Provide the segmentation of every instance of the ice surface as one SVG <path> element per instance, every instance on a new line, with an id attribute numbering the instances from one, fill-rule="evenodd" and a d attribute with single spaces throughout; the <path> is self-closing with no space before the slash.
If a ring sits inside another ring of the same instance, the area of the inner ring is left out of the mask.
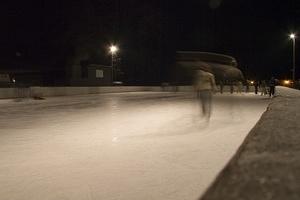
<path id="1" fill-rule="evenodd" d="M 209 125 L 205 123 L 200 114 L 199 103 L 195 99 L 193 94 L 185 93 L 162 93 L 140 92 L 136 93 L 110 94 L 47 98 L 46 100 L 25 100 L 18 102 L 11 100 L 0 100 L 0 199 L 11 200 L 56 200 L 60 199 L 81 200 L 188 200 L 197 199 L 205 190 L 233 155 L 247 134 L 258 120 L 270 102 L 268 98 L 252 94 L 226 94 L 214 96 L 213 111 Z"/>

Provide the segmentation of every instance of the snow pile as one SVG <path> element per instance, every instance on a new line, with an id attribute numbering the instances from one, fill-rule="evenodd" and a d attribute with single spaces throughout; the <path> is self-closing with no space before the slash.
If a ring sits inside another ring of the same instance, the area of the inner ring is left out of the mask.
<path id="1" fill-rule="evenodd" d="M 232 199 L 233 200 L 244 199 L 267 200 L 265 199 L 280 200 L 284 199 L 295 200 L 300 199 L 300 147 L 300 133 L 299 135 L 300 125 L 299 121 L 300 113 L 300 91 L 282 87 L 277 87 L 277 96 L 272 102 L 260 120 L 253 129 L 238 152 L 228 165 L 221 173 L 215 182 L 201 199 L 202 200 Z"/>

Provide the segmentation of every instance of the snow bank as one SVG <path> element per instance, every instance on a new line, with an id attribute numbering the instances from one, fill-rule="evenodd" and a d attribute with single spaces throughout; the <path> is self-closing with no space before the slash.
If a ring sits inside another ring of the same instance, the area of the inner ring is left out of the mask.
<path id="1" fill-rule="evenodd" d="M 287 199 L 292 200 L 300 199 L 300 141 L 300 136 L 299 132 L 300 128 L 299 120 L 300 106 L 300 91 L 288 88 L 281 87 L 277 87 L 277 95 L 269 106 L 267 111 L 263 114 L 260 120 L 252 130 L 237 153 L 219 175 L 215 181 L 200 200 L 221 200 L 225 199 L 236 200 L 247 199 L 264 200 L 268 199 L 277 200 Z"/>

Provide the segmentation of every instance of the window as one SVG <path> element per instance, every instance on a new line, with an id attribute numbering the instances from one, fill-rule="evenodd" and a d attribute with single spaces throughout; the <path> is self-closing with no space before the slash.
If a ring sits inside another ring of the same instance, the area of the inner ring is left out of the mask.
<path id="1" fill-rule="evenodd" d="M 103 78 L 104 76 L 103 70 L 96 69 L 96 78 Z"/>

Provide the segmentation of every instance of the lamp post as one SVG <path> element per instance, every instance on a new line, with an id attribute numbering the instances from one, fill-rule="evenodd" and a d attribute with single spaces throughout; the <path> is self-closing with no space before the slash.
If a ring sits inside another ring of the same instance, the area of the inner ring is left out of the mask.
<path id="1" fill-rule="evenodd" d="M 293 64 L 292 75 L 293 83 L 295 86 L 295 46 L 296 36 L 293 32 L 291 35 L 290 33 L 290 38 L 292 39 L 293 43 Z"/>
<path id="2" fill-rule="evenodd" d="M 112 81 L 113 83 L 114 75 L 114 56 L 118 50 L 118 47 L 114 45 L 111 45 L 109 49 L 109 50 L 111 54 L 111 60 L 112 74 Z"/>

